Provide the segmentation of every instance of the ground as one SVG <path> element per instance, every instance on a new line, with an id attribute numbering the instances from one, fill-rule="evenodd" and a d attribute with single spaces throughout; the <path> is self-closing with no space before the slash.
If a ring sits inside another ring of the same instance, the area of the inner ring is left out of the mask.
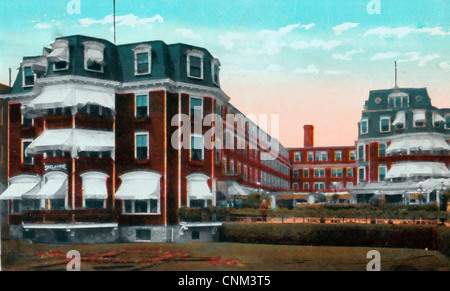
<path id="1" fill-rule="evenodd" d="M 372 249 L 379 251 L 381 256 L 381 271 L 404 270 L 425 270 L 450 271 L 450 258 L 436 251 L 416 249 L 349 247 L 296 246 L 203 242 L 180 244 L 150 243 L 87 245 L 55 245 L 33 244 L 27 242 L 10 240 L 2 242 L 2 270 L 65 270 L 70 260 L 66 258 L 67 252 L 71 250 L 78 250 L 81 255 L 81 270 L 134 270 L 179 271 L 206 270 L 211 271 L 288 271 L 323 270 L 336 271 L 340 270 L 357 271 L 365 271 L 368 263 L 367 254 Z"/>

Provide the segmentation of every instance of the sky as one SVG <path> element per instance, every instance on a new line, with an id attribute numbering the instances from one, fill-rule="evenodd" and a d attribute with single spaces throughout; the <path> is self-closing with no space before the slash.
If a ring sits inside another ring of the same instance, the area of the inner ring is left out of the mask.
<path id="1" fill-rule="evenodd" d="M 343 146 L 354 145 L 357 135 L 357 123 L 370 90 L 394 88 L 394 60 L 398 65 L 398 87 L 427 88 L 433 105 L 439 108 L 450 108 L 450 0 L 347 0 L 343 1 L 327 0 L 240 0 L 138 0 L 132 1 L 116 0 L 116 44 L 122 44 L 150 40 L 162 40 L 168 44 L 183 43 L 204 47 L 221 62 L 220 80 L 222 90 L 231 98 L 230 102 L 245 114 L 278 114 L 279 131 L 271 130 L 270 123 L 266 129 L 286 147 L 303 147 L 303 124 L 315 125 L 315 146 Z M 8 84 L 8 68 L 13 68 L 13 82 L 23 56 L 39 56 L 44 46 L 49 48 L 55 37 L 82 34 L 114 41 L 112 18 L 113 0 L 0 0 L 0 83 Z"/>

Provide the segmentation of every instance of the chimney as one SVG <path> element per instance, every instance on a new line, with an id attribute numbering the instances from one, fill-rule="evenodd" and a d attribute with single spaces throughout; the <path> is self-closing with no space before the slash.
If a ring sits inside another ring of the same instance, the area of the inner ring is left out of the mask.
<path id="1" fill-rule="evenodd" d="M 304 125 L 304 147 L 313 147 L 314 145 L 314 126 L 312 125 Z"/>

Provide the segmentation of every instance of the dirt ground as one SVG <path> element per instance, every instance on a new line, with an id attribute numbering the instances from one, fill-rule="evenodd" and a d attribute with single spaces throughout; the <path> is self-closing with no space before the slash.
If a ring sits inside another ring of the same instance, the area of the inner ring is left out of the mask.
<path id="1" fill-rule="evenodd" d="M 66 270 L 68 264 L 71 259 L 66 258 L 68 250 L 77 250 L 81 255 L 81 271 L 109 270 L 116 271 L 124 270 L 181 271 L 203 270 L 208 271 L 359 271 L 365 271 L 368 263 L 367 253 L 373 249 L 379 251 L 381 258 L 380 266 L 382 271 L 410 270 L 427 270 L 450 271 L 450 258 L 443 255 L 436 251 L 416 249 L 384 248 L 350 247 L 296 246 L 201 242 L 181 244 L 147 243 L 123 244 L 88 245 L 53 245 L 33 244 L 21 241 L 2 241 L 2 271 L 27 270 Z"/>

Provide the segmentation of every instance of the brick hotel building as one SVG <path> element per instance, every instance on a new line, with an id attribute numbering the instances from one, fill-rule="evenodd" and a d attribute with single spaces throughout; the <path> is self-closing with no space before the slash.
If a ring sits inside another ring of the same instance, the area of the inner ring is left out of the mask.
<path id="1" fill-rule="evenodd" d="M 1 97 L 8 103 L 0 112 L 8 112 L 0 120 L 6 125 L 7 141 L 2 143 L 2 149 L 9 149 L 5 165 L 8 188 L 0 196 L 2 207 L 7 209 L 11 235 L 17 238 L 23 237 L 37 241 L 93 242 L 98 241 L 182 241 L 190 239 L 189 234 L 196 239 L 212 239 L 217 224 L 202 225 L 204 231 L 199 233 L 199 226 L 180 224 L 177 211 L 183 207 L 204 207 L 220 204 L 232 204 L 236 199 L 257 191 L 276 192 L 290 190 L 290 165 L 287 150 L 281 146 L 271 147 L 277 142 L 229 103 L 230 98 L 220 89 L 220 62 L 205 49 L 184 44 L 167 45 L 162 40 L 122 45 L 115 45 L 102 39 L 76 35 L 58 38 L 38 56 L 24 58 L 11 92 Z M 223 118 L 223 133 L 214 132 L 217 119 L 206 125 L 202 118 L 214 113 Z M 207 150 L 203 145 L 205 134 L 211 131 L 217 142 L 228 145 Z M 188 116 L 189 136 L 179 137 L 177 130 L 186 123 L 177 114 Z M 220 201 L 216 201 L 216 192 L 222 192 Z M 180 147 L 186 138 L 188 147 Z M 196 124 L 198 115 L 202 124 Z"/>
<path id="2" fill-rule="evenodd" d="M 22 238 L 40 242 L 90 243 L 124 241 L 179 242 L 194 240 L 212 240 L 221 223 L 188 223 L 179 221 L 178 212 L 182 207 L 239 206 L 249 194 L 257 192 L 271 196 L 272 207 L 294 207 L 301 203 L 367 203 L 374 195 L 392 203 L 434 202 L 444 189 L 449 187 L 449 151 L 450 110 L 434 108 L 425 89 L 394 89 L 372 91 L 362 113 L 359 136 L 355 146 L 315 147 L 313 125 L 304 125 L 304 147 L 287 149 L 231 104 L 230 97 L 220 89 L 220 62 L 205 49 L 184 44 L 166 44 L 160 40 L 121 45 L 115 45 L 102 39 L 77 35 L 58 38 L 38 56 L 23 58 L 13 88 L 6 88 L 0 98 L 0 179 L 4 184 L 0 198 L 0 218 L 6 217 L 8 231 L 13 238 Z M 214 147 L 208 146 L 210 136 L 215 140 Z M 187 127 L 188 134 L 179 134 Z"/>

